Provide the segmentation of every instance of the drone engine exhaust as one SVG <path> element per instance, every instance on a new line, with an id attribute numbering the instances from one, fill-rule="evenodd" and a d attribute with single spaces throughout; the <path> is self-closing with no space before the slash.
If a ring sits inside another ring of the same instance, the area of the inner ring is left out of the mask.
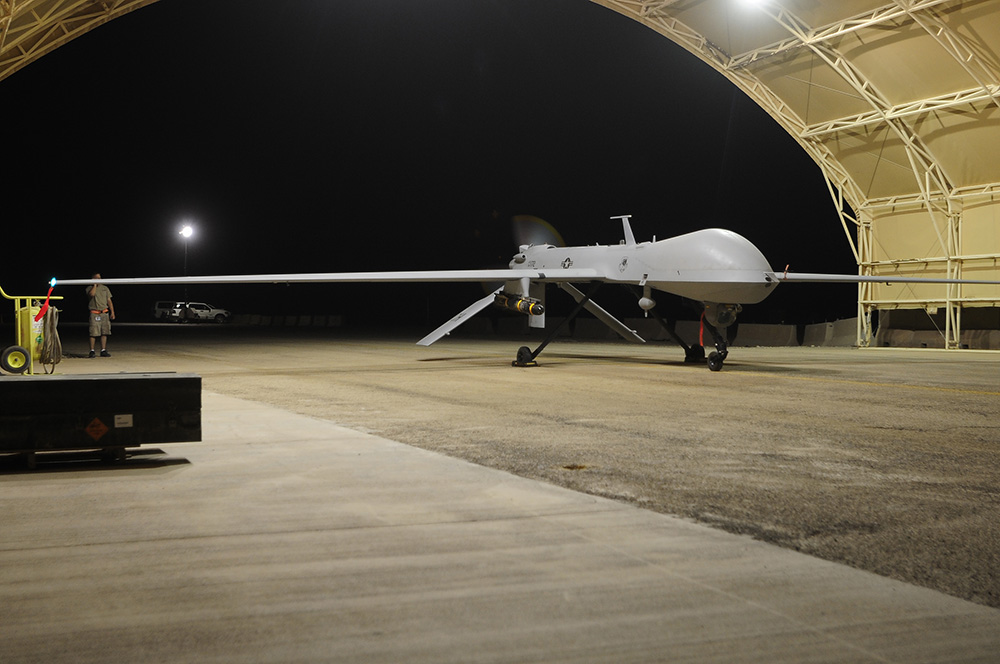
<path id="1" fill-rule="evenodd" d="M 540 315 L 544 313 L 544 308 L 542 304 L 536 300 L 527 297 L 509 294 L 503 292 L 496 294 L 494 302 L 496 305 L 509 310 L 528 315 Z"/>

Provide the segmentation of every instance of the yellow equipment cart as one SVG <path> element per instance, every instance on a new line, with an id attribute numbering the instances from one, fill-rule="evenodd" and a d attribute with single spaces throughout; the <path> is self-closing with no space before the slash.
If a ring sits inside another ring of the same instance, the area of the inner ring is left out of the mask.
<path id="1" fill-rule="evenodd" d="M 53 319 L 37 316 L 43 307 L 37 302 L 52 300 L 62 300 L 60 296 L 10 296 L 0 288 L 0 297 L 13 301 L 15 314 L 15 345 L 7 347 L 0 354 L 0 369 L 6 372 L 16 374 L 34 374 L 33 368 L 40 363 L 46 334 L 57 336 Z M 47 320 L 51 329 L 46 330 Z M 56 310 L 51 309 L 52 317 Z"/>

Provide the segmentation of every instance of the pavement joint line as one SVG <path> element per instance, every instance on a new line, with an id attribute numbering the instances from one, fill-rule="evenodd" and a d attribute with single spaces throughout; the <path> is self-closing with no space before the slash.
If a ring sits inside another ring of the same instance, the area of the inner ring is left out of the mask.
<path id="1" fill-rule="evenodd" d="M 379 530 L 425 528 L 429 526 L 456 526 L 478 524 L 529 521 L 541 518 L 577 517 L 586 514 L 614 513 L 618 511 L 616 504 L 602 508 L 595 506 L 595 509 L 554 511 L 541 514 L 526 514 L 519 516 L 492 517 L 468 519 L 413 521 L 405 523 L 397 523 L 329 528 L 312 528 L 255 532 L 251 533 L 243 532 L 217 533 L 193 536 L 169 537 L 158 537 L 142 539 L 107 540 L 100 541 L 31 547 L 0 548 L 0 555 L 8 553 L 53 551 L 63 549 L 73 549 L 157 543 L 195 541 L 222 540 L 234 538 L 303 535 L 321 533 L 374 531 Z M 598 497 L 612 502 L 611 498 Z"/>

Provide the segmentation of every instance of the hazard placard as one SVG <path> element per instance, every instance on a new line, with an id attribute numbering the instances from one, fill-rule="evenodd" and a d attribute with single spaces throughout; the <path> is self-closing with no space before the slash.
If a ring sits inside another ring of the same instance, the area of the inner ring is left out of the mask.
<path id="1" fill-rule="evenodd" d="M 108 432 L 109 428 L 98 418 L 94 418 L 85 429 L 86 432 L 95 442 L 98 441 Z"/>

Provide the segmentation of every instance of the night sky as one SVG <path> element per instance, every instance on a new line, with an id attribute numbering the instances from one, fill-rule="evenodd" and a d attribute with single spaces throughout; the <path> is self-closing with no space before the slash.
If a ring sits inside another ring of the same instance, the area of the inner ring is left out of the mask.
<path id="1" fill-rule="evenodd" d="M 292 0 L 278 4 L 257 0 L 162 0 L 91 31 L 0 82 L 8 126 L 3 218 L 5 249 L 1 284 L 8 293 L 43 292 L 49 277 L 181 275 L 185 251 L 177 229 L 187 220 L 197 228 L 188 250 L 188 274 L 470 268 L 505 265 L 515 250 L 508 221 L 513 214 L 537 214 L 560 230 L 568 244 L 617 243 L 622 228 L 610 215 L 630 214 L 639 241 L 715 226 L 733 229 L 753 241 L 777 269 L 852 273 L 855 265 L 819 169 L 774 121 L 712 69 L 648 28 L 585 0 L 422 0 Z M 409 314 L 406 304 L 416 298 L 434 325 L 453 315 L 478 295 L 471 284 L 448 286 L 299 286 L 193 287 L 190 296 L 246 313 L 307 307 L 324 313 L 373 312 L 376 317 Z M 748 318 L 809 322 L 854 314 L 856 290 L 848 286 L 816 288 L 786 285 Z M 156 298 L 180 297 L 181 293 L 132 286 L 115 292 L 120 319 L 142 319 Z M 84 305 L 74 292 L 63 316 Z"/>

